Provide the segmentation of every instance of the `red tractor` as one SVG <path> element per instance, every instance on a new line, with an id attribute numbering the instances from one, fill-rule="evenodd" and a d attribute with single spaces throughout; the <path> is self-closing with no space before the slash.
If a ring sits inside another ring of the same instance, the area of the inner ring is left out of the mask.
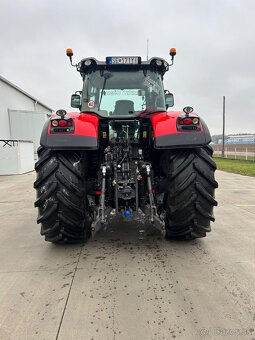
<path id="1" fill-rule="evenodd" d="M 39 158 L 35 166 L 37 178 L 34 184 L 37 194 L 35 205 L 39 211 L 37 222 L 41 224 L 41 234 L 45 236 L 46 241 L 61 243 L 85 242 L 89 237 L 108 225 L 117 216 L 141 225 L 152 227 L 168 238 L 182 238 L 191 239 L 203 237 L 211 230 L 210 222 L 214 221 L 213 207 L 217 205 L 214 194 L 217 183 L 214 177 L 216 167 L 212 157 L 211 138 L 208 128 L 202 118 L 193 112 L 192 107 L 186 107 L 181 111 L 166 111 L 174 105 L 173 95 L 163 87 L 163 78 L 165 73 L 173 63 L 176 52 L 174 48 L 170 50 L 171 64 L 161 58 L 155 57 L 143 62 L 140 57 L 121 56 L 117 57 L 106 57 L 106 61 L 99 61 L 93 58 L 82 59 L 78 65 L 73 65 L 71 48 L 66 51 L 73 66 L 80 72 L 84 88 L 71 96 L 71 106 L 81 111 L 68 113 L 64 110 L 59 110 L 46 123 L 43 129 L 38 154 Z"/>

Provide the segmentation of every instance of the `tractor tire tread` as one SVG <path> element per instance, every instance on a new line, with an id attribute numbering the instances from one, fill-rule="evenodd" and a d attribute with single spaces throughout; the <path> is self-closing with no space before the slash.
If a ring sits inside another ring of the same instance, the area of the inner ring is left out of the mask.
<path id="1" fill-rule="evenodd" d="M 48 150 L 43 147 L 39 147 L 38 152 L 39 159 L 36 163 L 35 168 L 37 176 L 34 186 L 37 192 L 37 197 L 34 204 L 38 209 L 38 214 L 37 223 L 41 225 L 41 233 L 45 238 L 46 241 L 63 244 L 64 243 L 85 243 L 90 235 L 91 223 L 88 217 L 89 213 L 86 198 L 85 166 L 86 154 L 76 151 L 60 151 Z"/>
<path id="2" fill-rule="evenodd" d="M 211 231 L 210 222 L 215 221 L 213 213 L 213 207 L 218 205 L 214 197 L 214 190 L 219 186 L 214 176 L 216 168 L 215 162 L 211 159 L 212 151 L 211 147 L 207 146 L 205 147 L 192 149 L 169 150 L 163 153 L 164 160 L 163 161 L 164 166 L 163 171 L 166 175 L 167 179 L 167 198 L 165 204 L 166 215 L 165 219 L 166 229 L 166 238 L 183 237 L 187 239 L 192 239 L 206 236 L 206 233 Z"/>

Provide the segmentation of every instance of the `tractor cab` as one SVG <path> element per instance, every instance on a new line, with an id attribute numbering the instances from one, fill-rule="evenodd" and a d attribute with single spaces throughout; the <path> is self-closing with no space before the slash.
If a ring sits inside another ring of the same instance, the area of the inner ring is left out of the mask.
<path id="1" fill-rule="evenodd" d="M 81 112 L 88 112 L 95 113 L 102 117 L 112 119 L 130 119 L 137 117 L 143 113 L 151 113 L 165 111 L 168 107 L 173 106 L 173 95 L 167 91 L 164 91 L 163 82 L 163 77 L 165 73 L 169 69 L 169 65 L 163 58 L 152 58 L 147 61 L 141 61 L 141 57 L 106 57 L 106 61 L 102 62 L 92 58 L 88 58 L 84 59 L 76 66 L 83 79 L 83 90 L 79 93 L 72 94 L 71 107 L 79 108 Z"/>
<path id="2" fill-rule="evenodd" d="M 71 100 L 71 107 L 79 108 L 82 113 L 95 113 L 109 122 L 110 137 L 124 137 L 126 133 L 132 138 L 138 137 L 139 129 L 139 117 L 158 112 L 165 112 L 169 106 L 173 106 L 173 96 L 169 91 L 165 91 L 163 85 L 163 77 L 165 73 L 169 69 L 169 65 L 163 58 L 152 58 L 147 61 L 142 61 L 140 57 L 120 57 L 106 57 L 106 61 L 102 62 L 92 58 L 85 58 L 76 66 L 83 79 L 83 88 L 81 92 L 73 94 Z M 125 131 L 124 125 L 128 129 Z"/>

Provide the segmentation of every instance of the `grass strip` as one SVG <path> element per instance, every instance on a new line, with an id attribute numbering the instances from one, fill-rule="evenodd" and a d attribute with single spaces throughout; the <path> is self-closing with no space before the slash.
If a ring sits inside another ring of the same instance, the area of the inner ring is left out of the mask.
<path id="1" fill-rule="evenodd" d="M 255 176 L 255 162 L 250 161 L 234 160 L 226 159 L 215 157 L 213 158 L 217 165 L 217 169 L 225 171 L 240 174 L 248 176 Z"/>

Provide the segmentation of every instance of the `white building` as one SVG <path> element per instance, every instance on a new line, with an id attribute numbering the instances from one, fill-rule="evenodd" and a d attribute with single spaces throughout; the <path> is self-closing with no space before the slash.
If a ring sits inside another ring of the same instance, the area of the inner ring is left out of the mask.
<path id="1" fill-rule="evenodd" d="M 52 109 L 24 91 L 1 76 L 0 77 L 0 140 L 18 140 L 33 141 L 35 150 L 38 148 L 42 129 L 44 123 L 54 110 Z"/>

